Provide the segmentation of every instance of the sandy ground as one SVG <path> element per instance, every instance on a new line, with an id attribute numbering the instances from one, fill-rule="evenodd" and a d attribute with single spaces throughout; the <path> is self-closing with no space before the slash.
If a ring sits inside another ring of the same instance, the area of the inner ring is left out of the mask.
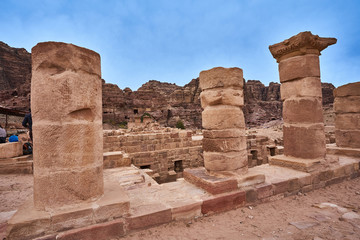
<path id="1" fill-rule="evenodd" d="M 352 180 L 304 194 L 285 198 L 255 206 L 241 208 L 223 213 L 185 221 L 179 221 L 132 233 L 120 239 L 240 239 L 323 239 L 360 239 L 360 178 Z M 0 175 L 0 223 L 16 210 L 26 198 L 32 196 L 32 183 L 33 179 L 31 175 Z"/>

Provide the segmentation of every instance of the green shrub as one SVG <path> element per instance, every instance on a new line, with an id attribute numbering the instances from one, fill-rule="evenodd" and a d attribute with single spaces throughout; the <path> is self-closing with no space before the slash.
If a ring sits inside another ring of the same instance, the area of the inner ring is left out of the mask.
<path id="1" fill-rule="evenodd" d="M 185 129 L 185 127 L 182 121 L 180 120 L 179 119 L 176 123 L 176 128 L 183 129 Z"/>
<path id="2" fill-rule="evenodd" d="M 149 113 L 145 112 L 141 117 L 141 124 L 143 121 L 144 116 L 149 116 L 151 119 L 152 117 Z"/>

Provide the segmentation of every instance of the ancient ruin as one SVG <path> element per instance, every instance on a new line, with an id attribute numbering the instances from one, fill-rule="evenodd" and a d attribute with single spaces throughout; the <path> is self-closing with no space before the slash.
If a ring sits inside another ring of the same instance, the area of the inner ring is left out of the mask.
<path id="1" fill-rule="evenodd" d="M 200 85 L 202 92 L 200 96 L 202 107 L 204 110 L 202 114 L 203 126 L 203 140 L 204 162 L 205 167 L 209 172 L 228 171 L 232 171 L 247 172 L 247 155 L 245 129 L 245 123 L 242 108 L 244 104 L 243 89 L 243 76 L 242 69 L 238 68 L 224 69 L 226 68 L 215 68 L 200 73 Z"/>
<path id="2" fill-rule="evenodd" d="M 204 140 L 203 138 L 204 164 L 205 168 L 192 169 L 185 171 L 184 176 L 186 180 L 204 189 L 213 194 L 235 190 L 242 186 L 250 185 L 263 182 L 265 176 L 261 174 L 248 174 L 247 140 L 245 133 L 245 122 L 242 107 L 244 105 L 243 88 L 243 73 L 241 68 L 227 68 L 217 67 L 200 73 L 200 85 L 202 92 L 200 96 L 202 106 L 204 110 L 202 114 L 203 128 Z"/>
<path id="3" fill-rule="evenodd" d="M 255 206 L 290 196 L 299 201 L 298 197 L 308 192 L 360 176 L 359 164 L 360 142 L 359 136 L 360 94 L 359 82 L 339 87 L 335 92 L 335 127 L 331 126 L 325 131 L 322 109 L 323 103 L 332 103 L 332 86 L 321 87 L 319 63 L 320 52 L 328 46 L 335 43 L 336 39 L 321 38 L 308 32 L 304 32 L 269 48 L 279 64 L 281 86 L 272 84 L 267 88 L 257 81 L 244 82 L 242 69 L 217 67 L 203 72 L 188 86 L 181 88 L 168 83 L 162 91 L 159 82 L 151 81 L 136 93 L 128 89 L 120 90 L 115 86 L 106 85 L 101 79 L 100 55 L 93 51 L 70 44 L 55 42 L 40 43 L 33 48 L 32 55 L 31 105 L 34 137 L 33 172 L 31 159 L 20 155 L 22 142 L 0 145 L 0 174 L 20 171 L 34 174 L 33 195 L 15 212 L 8 215 L 5 222 L 0 222 L 0 236 L 9 239 L 46 239 L 50 240 L 85 239 L 115 239 L 138 230 L 178 220 L 189 220 L 246 206 L 250 212 Z M 102 130 L 109 122 L 103 122 L 102 116 L 120 120 L 127 117 L 129 121 L 126 127 Z M 194 126 L 201 120 L 203 129 L 178 129 L 163 126 L 171 125 L 178 118 Z M 249 124 L 272 120 L 261 128 L 246 129 L 244 113 L 249 114 Z M 155 100 L 162 108 L 154 110 L 151 97 L 155 92 L 162 92 Z M 284 124 L 277 117 L 282 108 L 278 89 L 281 88 Z M 275 123 L 272 138 L 264 133 Z M 261 108 L 263 113 L 259 119 L 254 108 Z M 203 109 L 202 117 L 196 116 L 200 111 L 200 102 Z M 104 102 L 104 86 L 109 96 Z M 168 99 L 172 99 L 170 106 L 166 105 Z M 251 216 L 246 213 L 245 218 L 251 220 Z M 337 146 L 327 144 L 336 141 Z"/>
<path id="4" fill-rule="evenodd" d="M 303 32 L 282 42 L 269 47 L 272 54 L 279 64 L 279 73 L 281 85 L 281 98 L 284 102 L 283 111 L 284 127 L 283 125 L 284 143 L 284 157 L 277 156 L 271 159 L 270 164 L 277 164 L 307 171 L 309 171 L 324 158 L 326 153 L 324 125 L 322 106 L 322 99 L 319 58 L 320 52 L 330 45 L 335 44 L 336 38 L 321 38 L 308 32 Z"/>
<path id="5" fill-rule="evenodd" d="M 96 53 L 86 49 L 67 44 L 47 42 L 36 45 L 32 50 L 32 96 L 31 100 L 35 149 L 33 155 L 35 160 L 34 165 L 34 204 L 37 209 L 51 208 L 99 197 L 103 194 L 102 159 L 102 122 L 101 99 L 101 79 L 100 56 Z"/>
<path id="6" fill-rule="evenodd" d="M 103 146 L 101 92 L 101 78 L 100 55 L 92 51 L 69 44 L 54 42 L 47 42 L 36 45 L 32 50 L 32 95 L 31 99 L 34 139 L 34 197 L 27 202 L 13 217 L 9 222 L 9 239 L 32 238 L 44 232 L 49 233 L 68 228 L 69 223 L 79 226 L 86 226 L 95 222 L 100 222 L 127 214 L 129 206 L 127 196 L 120 187 L 110 187 L 110 192 L 118 190 L 117 197 L 108 200 L 109 191 L 104 192 L 103 169 Z M 41 225 L 36 224 L 41 221 Z"/>
<path id="7" fill-rule="evenodd" d="M 334 104 L 335 118 L 335 132 L 336 146 L 332 145 L 328 146 L 328 153 L 346 155 L 360 157 L 360 82 L 355 82 L 338 87 L 334 91 L 335 100 Z"/>

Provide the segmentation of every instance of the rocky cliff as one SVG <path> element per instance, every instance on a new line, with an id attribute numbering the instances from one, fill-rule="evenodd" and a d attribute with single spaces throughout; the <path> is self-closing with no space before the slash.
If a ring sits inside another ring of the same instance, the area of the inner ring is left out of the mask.
<path id="1" fill-rule="evenodd" d="M 201 91 L 199 87 L 199 79 L 191 79 L 189 83 L 182 87 L 175 84 L 165 83 L 154 80 L 151 80 L 140 87 L 137 91 L 133 91 L 129 88 L 121 89 L 116 85 L 107 83 L 103 80 L 103 118 L 104 122 L 115 123 L 133 121 L 146 112 L 150 114 L 156 121 L 165 126 L 174 126 L 178 120 L 182 120 L 186 127 L 201 128 L 201 107 L 199 97 Z M 27 111 L 30 101 L 31 59 L 31 54 L 24 49 L 14 48 L 9 47 L 7 44 L 0 42 L 0 105 L 18 110 Z M 244 113 L 247 126 L 253 126 L 260 125 L 271 120 L 281 119 L 282 115 L 282 103 L 280 99 L 280 84 L 271 82 L 268 87 L 257 80 L 248 80 L 244 85 L 244 94 L 245 100 Z M 323 104 L 327 106 L 333 102 L 333 97 L 332 92 L 334 88 L 333 84 L 322 83 L 323 99 Z"/>
<path id="2" fill-rule="evenodd" d="M 4 43 L 0 41 L 0 104 L 8 107 L 13 108 L 20 110 L 27 110 L 29 104 L 30 94 L 31 66 L 31 54 L 27 52 L 24 48 L 13 48 Z"/>

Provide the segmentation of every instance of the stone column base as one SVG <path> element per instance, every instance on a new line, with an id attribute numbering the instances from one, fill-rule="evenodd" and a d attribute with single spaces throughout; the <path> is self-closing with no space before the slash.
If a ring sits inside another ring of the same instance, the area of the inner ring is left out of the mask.
<path id="1" fill-rule="evenodd" d="M 342 155 L 354 157 L 360 158 L 360 148 L 349 148 L 339 147 L 335 145 L 337 144 L 329 144 L 326 146 L 327 154 L 340 155 Z"/>
<path id="2" fill-rule="evenodd" d="M 278 156 L 269 157 L 269 164 L 271 165 L 275 165 L 288 168 L 294 169 L 299 171 L 308 172 L 313 172 L 321 169 L 321 164 L 326 159 L 304 159 L 291 157 L 283 155 L 276 155 Z"/>
<path id="3" fill-rule="evenodd" d="M 234 191 L 242 187 L 244 187 L 262 183 L 265 181 L 265 175 L 257 172 L 253 172 L 250 168 L 246 174 L 238 174 L 229 172 L 228 175 L 223 174 L 218 176 L 210 175 L 207 170 L 203 167 L 192 169 L 184 169 L 183 176 L 185 180 L 193 184 L 198 187 L 203 189 L 212 194 L 217 194 Z"/>
<path id="4" fill-rule="evenodd" d="M 72 205 L 48 211 L 43 211 L 35 210 L 33 199 L 33 196 L 21 207 L 18 210 L 12 218 L 8 221 L 7 234 L 7 239 L 31 239 L 42 236 L 57 233 L 71 229 L 84 227 L 129 216 L 130 203 L 129 198 L 125 190 L 117 184 L 112 183 L 107 185 L 105 182 L 104 191 L 104 195 L 99 199 L 93 202 L 87 202 L 80 204 Z"/>

